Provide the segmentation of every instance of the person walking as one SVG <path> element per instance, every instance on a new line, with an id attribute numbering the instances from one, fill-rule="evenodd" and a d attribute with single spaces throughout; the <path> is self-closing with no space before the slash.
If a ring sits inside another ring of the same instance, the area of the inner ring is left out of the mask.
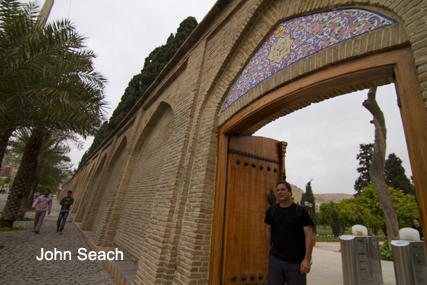
<path id="1" fill-rule="evenodd" d="M 313 246 L 312 226 L 313 222 L 309 214 L 305 208 L 292 202 L 291 198 L 292 194 L 292 190 L 290 184 L 285 181 L 281 181 L 276 184 L 277 194 L 279 203 L 271 206 L 267 211 L 264 222 L 267 224 L 266 229 L 266 239 L 269 255 L 268 277 L 270 285 L 282 285 L 286 283 L 289 285 L 305 285 L 307 282 L 306 274 L 310 272 L 311 266 L 311 258 Z"/>
<path id="2" fill-rule="evenodd" d="M 43 223 L 43 220 L 47 210 L 49 216 L 51 211 L 52 205 L 52 198 L 48 195 L 50 195 L 50 191 L 49 189 L 45 189 L 44 191 L 44 195 L 37 198 L 32 205 L 31 209 L 36 211 L 34 222 L 34 232 L 38 234 Z"/>
<path id="3" fill-rule="evenodd" d="M 62 199 L 60 203 L 61 207 L 61 209 L 58 217 L 57 226 L 57 232 L 60 234 L 62 234 L 63 228 L 64 230 L 65 223 L 69 213 L 70 207 L 73 204 L 74 200 L 71 196 L 72 195 L 72 191 L 70 189 L 67 193 L 67 196 Z"/>

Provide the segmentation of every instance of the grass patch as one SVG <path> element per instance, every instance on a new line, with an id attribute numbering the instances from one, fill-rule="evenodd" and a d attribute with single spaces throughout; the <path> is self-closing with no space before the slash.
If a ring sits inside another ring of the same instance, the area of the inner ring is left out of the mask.
<path id="1" fill-rule="evenodd" d="M 322 227 L 317 227 L 316 229 L 316 233 L 320 235 L 332 235 L 333 237 L 332 229 L 329 227 L 324 228 Z M 343 233 L 346 234 L 352 234 L 352 233 L 350 228 L 346 228 L 345 232 Z"/>
<path id="2" fill-rule="evenodd" d="M 341 237 L 337 236 L 336 236 L 332 233 L 332 229 L 329 227 L 324 228 L 318 226 L 316 230 L 316 234 L 315 237 L 318 242 L 339 242 Z M 352 235 L 352 231 L 351 228 L 346 228 L 344 234 L 345 235 Z M 379 233 L 378 237 L 380 241 L 385 239 L 384 235 L 381 230 Z"/>
<path id="3" fill-rule="evenodd" d="M 15 221 L 32 221 L 32 219 L 28 218 L 19 218 Z"/>
<path id="4" fill-rule="evenodd" d="M 25 230 L 25 228 L 13 227 L 2 227 L 4 228 L 0 228 L 0 231 L 7 232 L 12 232 L 21 231 Z"/>

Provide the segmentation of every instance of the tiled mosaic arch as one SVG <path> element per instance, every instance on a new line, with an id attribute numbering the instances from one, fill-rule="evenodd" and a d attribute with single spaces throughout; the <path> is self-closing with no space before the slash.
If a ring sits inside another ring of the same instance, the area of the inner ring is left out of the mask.
<path id="1" fill-rule="evenodd" d="M 396 20 L 389 18 L 377 12 L 359 8 L 352 8 L 350 9 L 341 9 L 318 13 L 313 14 L 292 19 L 279 24 L 249 62 L 233 86 L 224 103 L 221 112 L 225 111 L 231 105 L 260 83 L 271 76 L 296 62 L 305 58 L 324 49 L 344 41 L 361 35 L 393 24 L 397 22 Z"/>

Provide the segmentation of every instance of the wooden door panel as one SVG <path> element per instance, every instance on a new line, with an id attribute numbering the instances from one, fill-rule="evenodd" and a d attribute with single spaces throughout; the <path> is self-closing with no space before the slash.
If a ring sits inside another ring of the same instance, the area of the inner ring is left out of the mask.
<path id="1" fill-rule="evenodd" d="M 231 137 L 229 142 L 228 159 L 224 238 L 222 270 L 222 284 L 246 284 L 267 283 L 268 259 L 267 247 L 265 240 L 265 230 L 264 217 L 269 206 L 267 197 L 272 189 L 275 193 L 275 185 L 281 177 L 281 145 L 278 141 L 261 137 Z"/>

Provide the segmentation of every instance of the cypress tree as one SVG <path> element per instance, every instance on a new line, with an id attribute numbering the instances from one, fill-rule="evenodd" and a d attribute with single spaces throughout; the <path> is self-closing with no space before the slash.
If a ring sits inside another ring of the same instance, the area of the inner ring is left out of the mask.
<path id="1" fill-rule="evenodd" d="M 331 225 L 332 231 L 335 237 L 336 236 L 340 235 L 342 229 L 341 228 L 340 219 L 338 211 L 334 208 L 332 211 L 331 216 Z"/>
<path id="2" fill-rule="evenodd" d="M 385 178 L 387 185 L 397 190 L 402 190 L 406 194 L 410 194 L 415 196 L 415 191 L 414 187 L 411 183 L 407 176 L 406 176 L 404 167 L 402 165 L 402 160 L 393 153 L 388 156 L 388 158 L 385 162 Z"/>
<path id="3" fill-rule="evenodd" d="M 415 196 L 415 190 L 413 185 L 407 176 L 406 176 L 404 167 L 402 165 L 402 160 L 393 153 L 388 156 L 385 162 L 384 175 L 387 185 L 396 189 L 403 190 L 405 194 L 410 194 Z M 368 187 L 368 184 L 373 184 L 370 175 L 370 171 L 372 159 L 372 155 L 374 148 L 374 144 L 360 144 L 360 151 L 357 157 L 360 167 L 356 170 L 361 174 L 356 181 L 354 187 L 356 192 L 355 196 L 358 197 L 365 187 Z"/>
<path id="4" fill-rule="evenodd" d="M 103 124 L 96 134 L 92 144 L 88 150 L 82 157 L 79 166 L 80 167 L 86 160 L 112 132 L 126 116 L 136 103 L 140 100 L 147 89 L 154 81 L 165 66 L 172 58 L 197 25 L 197 20 L 193 17 L 189 17 L 180 23 L 180 24 L 175 35 L 171 33 L 168 38 L 166 44 L 155 48 L 145 59 L 142 71 L 131 79 L 118 105 L 112 114 L 111 118 Z"/>
<path id="5" fill-rule="evenodd" d="M 310 202 L 312 206 L 309 210 L 309 212 L 314 224 L 313 226 L 313 230 L 316 231 L 316 227 L 317 221 L 316 213 L 315 208 L 316 210 L 315 198 L 312 189 L 311 184 L 312 180 L 311 180 L 307 183 L 306 188 L 305 199 L 309 204 Z"/>
<path id="6" fill-rule="evenodd" d="M 357 170 L 360 174 L 360 175 L 355 182 L 354 188 L 356 192 L 355 196 L 359 196 L 365 187 L 372 183 L 370 175 L 370 170 L 374 145 L 372 144 L 360 144 L 360 151 L 358 155 L 357 153 L 357 160 L 359 160 L 359 166 L 361 166 L 357 168 Z"/>

